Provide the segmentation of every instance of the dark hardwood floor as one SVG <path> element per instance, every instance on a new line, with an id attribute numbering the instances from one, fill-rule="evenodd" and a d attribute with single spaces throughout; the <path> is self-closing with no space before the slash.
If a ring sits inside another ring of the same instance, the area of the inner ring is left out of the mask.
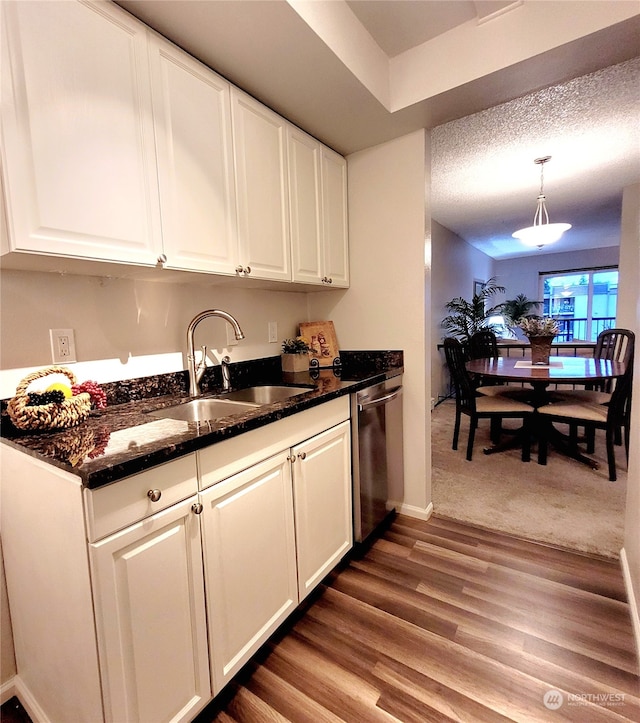
<path id="1" fill-rule="evenodd" d="M 287 721 L 294 723 L 403 721 L 409 723 L 456 721 L 575 721 L 581 723 L 604 721 L 640 721 L 639 681 L 630 618 L 619 564 L 545 546 L 441 519 L 424 522 L 400 515 L 387 532 L 363 555 L 333 574 L 299 618 L 264 647 L 219 697 L 195 720 L 248 723 Z"/>
<path id="2" fill-rule="evenodd" d="M 299 723 L 400 721 L 415 723 L 522 721 L 597 723 L 601 721 L 640 721 L 640 690 L 630 618 L 619 564 L 545 546 L 438 518 L 424 522 L 400 515 L 372 548 L 335 571 L 304 608 L 255 657 L 194 723 L 255 723 L 285 721 Z M 29 719 L 13 717 L 2 705 L 2 723 L 25 722 Z"/>

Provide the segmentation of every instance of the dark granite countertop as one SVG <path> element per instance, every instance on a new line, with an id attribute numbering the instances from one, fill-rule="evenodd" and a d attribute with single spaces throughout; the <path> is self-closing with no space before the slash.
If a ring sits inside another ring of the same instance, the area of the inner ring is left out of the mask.
<path id="1" fill-rule="evenodd" d="M 58 431 L 27 433 L 16 430 L 6 415 L 2 415 L 2 442 L 39 459 L 79 476 L 86 487 L 96 488 L 296 413 L 403 373 L 403 352 L 341 352 L 341 367 L 290 374 L 282 374 L 279 356 L 231 365 L 231 381 L 234 390 L 261 384 L 278 384 L 308 386 L 309 391 L 283 401 L 262 406 L 243 413 L 206 422 L 189 422 L 151 416 L 150 412 L 188 400 L 186 371 L 101 385 L 107 394 L 109 405 L 105 410 L 92 412 L 88 419 L 77 427 Z M 208 369 L 202 384 L 204 398 L 221 394 L 219 366 Z"/>

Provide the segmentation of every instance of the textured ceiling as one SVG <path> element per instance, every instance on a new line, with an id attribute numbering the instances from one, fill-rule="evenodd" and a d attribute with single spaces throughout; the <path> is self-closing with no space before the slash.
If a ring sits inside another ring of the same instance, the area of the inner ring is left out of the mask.
<path id="1" fill-rule="evenodd" d="M 540 167 L 533 163 L 535 158 L 549 154 L 553 158 L 545 165 L 544 188 L 551 222 L 569 222 L 574 227 L 548 249 L 548 253 L 618 245 L 621 195 L 623 187 L 640 181 L 640 62 L 639 58 L 573 80 L 437 127 L 432 132 L 432 215 L 437 221 L 492 257 L 505 258 L 529 253 L 510 237 L 515 230 L 532 224 L 540 181 Z"/>

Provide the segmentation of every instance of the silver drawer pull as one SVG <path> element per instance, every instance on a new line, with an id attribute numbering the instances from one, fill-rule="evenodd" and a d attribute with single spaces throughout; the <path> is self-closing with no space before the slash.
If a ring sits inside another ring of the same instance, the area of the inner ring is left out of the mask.
<path id="1" fill-rule="evenodd" d="M 199 501 L 198 503 L 194 503 L 191 508 L 193 512 L 193 513 L 198 515 L 202 513 L 203 511 L 203 506 Z"/>
<path id="2" fill-rule="evenodd" d="M 161 490 L 156 489 L 152 489 L 147 492 L 147 495 L 151 502 L 156 502 L 160 500 L 162 494 Z"/>
<path id="3" fill-rule="evenodd" d="M 298 457 L 302 460 L 306 459 L 306 453 L 304 452 L 300 453 L 298 453 Z"/>
<path id="4" fill-rule="evenodd" d="M 291 462 L 292 464 L 295 463 L 296 459 L 296 457 L 294 456 L 288 456 L 287 459 L 287 461 Z"/>

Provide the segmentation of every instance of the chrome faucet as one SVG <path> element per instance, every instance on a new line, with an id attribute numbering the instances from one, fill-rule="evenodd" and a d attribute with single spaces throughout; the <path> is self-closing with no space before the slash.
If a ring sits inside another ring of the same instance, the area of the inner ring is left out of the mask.
<path id="1" fill-rule="evenodd" d="M 232 326 L 237 341 L 245 338 L 237 320 L 230 314 L 222 310 L 212 309 L 214 310 L 205 310 L 194 317 L 189 324 L 187 330 L 187 360 L 189 375 L 189 392 L 190 396 L 196 397 L 201 395 L 200 383 L 206 367 L 206 355 L 207 349 L 206 345 L 201 346 L 202 354 L 202 358 L 200 362 L 196 364 L 194 344 L 195 329 L 202 320 L 212 316 L 219 317 L 227 321 Z M 230 388 L 229 369 L 224 367 L 231 361 L 227 357 L 223 368 L 223 388 L 226 389 Z"/>

